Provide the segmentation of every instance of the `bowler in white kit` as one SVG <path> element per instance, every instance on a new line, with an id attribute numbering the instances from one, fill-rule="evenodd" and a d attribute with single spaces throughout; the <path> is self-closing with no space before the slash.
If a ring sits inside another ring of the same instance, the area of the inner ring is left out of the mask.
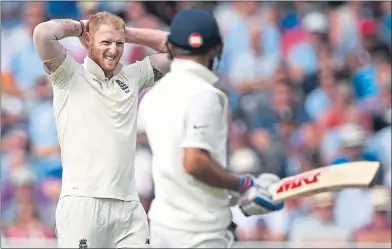
<path id="1" fill-rule="evenodd" d="M 155 248 L 222 248 L 229 247 L 233 241 L 233 235 L 229 228 L 232 223 L 232 217 L 230 209 L 228 190 L 238 192 L 240 208 L 245 215 L 263 214 L 281 209 L 284 203 L 273 203 L 267 187 L 280 180 L 276 175 L 263 174 L 256 179 L 251 176 L 236 176 L 225 170 L 227 157 L 226 147 L 228 127 L 227 121 L 228 101 L 227 96 L 213 85 L 219 80 L 213 71 L 214 59 L 221 57 L 222 41 L 216 20 L 211 13 L 200 9 L 188 9 L 177 14 L 172 21 L 167 46 L 168 53 L 172 59 L 171 70 L 145 95 L 140 104 L 139 117 L 147 135 L 153 154 L 153 164 L 152 168 L 154 183 L 155 198 L 152 203 L 149 213 L 151 234 L 151 246 Z"/>
<path id="2" fill-rule="evenodd" d="M 164 46 L 168 33 L 154 30 L 127 28 L 122 19 L 108 12 L 100 12 L 91 16 L 88 21 L 63 20 L 53 20 L 39 24 L 34 30 L 33 41 L 52 84 L 54 95 L 53 103 L 63 167 L 62 189 L 56 212 L 56 229 L 59 248 L 75 248 L 79 247 L 98 248 L 118 248 L 147 247 L 150 239 L 147 217 L 134 188 L 134 158 L 136 143 L 136 119 L 138 99 L 138 93 L 145 88 L 150 87 L 167 72 L 169 63 L 167 55 L 158 53 L 130 65 L 121 65 L 119 61 L 122 55 L 124 43 L 128 42 L 142 44 L 161 52 L 165 50 Z M 88 50 L 88 54 L 82 65 L 72 59 L 58 41 L 66 37 L 79 37 Z"/>

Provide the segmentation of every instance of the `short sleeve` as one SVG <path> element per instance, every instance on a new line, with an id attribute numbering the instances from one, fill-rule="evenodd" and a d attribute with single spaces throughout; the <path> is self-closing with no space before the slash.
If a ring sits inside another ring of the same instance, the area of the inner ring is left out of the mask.
<path id="1" fill-rule="evenodd" d="M 212 151 L 216 138 L 216 134 L 220 133 L 226 119 L 224 113 L 224 109 L 219 96 L 216 92 L 203 92 L 193 98 L 186 111 L 185 126 L 185 137 L 181 145 L 184 148 L 197 148 Z"/>
<path id="2" fill-rule="evenodd" d="M 69 54 L 67 54 L 65 59 L 62 64 L 58 67 L 56 71 L 51 74 L 49 74 L 49 77 L 53 85 L 59 87 L 57 88 L 62 88 L 66 86 L 71 80 L 79 63 L 74 60 Z"/>
<path id="3" fill-rule="evenodd" d="M 143 89 L 154 86 L 154 78 L 153 69 L 151 65 L 149 57 L 147 57 L 141 61 L 138 61 L 125 67 L 124 70 L 125 73 L 128 77 L 136 79 L 138 83 L 139 91 L 140 93 Z"/>

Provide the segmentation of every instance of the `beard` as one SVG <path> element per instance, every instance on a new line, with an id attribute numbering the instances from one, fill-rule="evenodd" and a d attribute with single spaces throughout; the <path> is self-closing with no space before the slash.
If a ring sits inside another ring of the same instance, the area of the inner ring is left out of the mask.
<path id="1" fill-rule="evenodd" d="M 110 74 L 113 73 L 117 66 L 121 57 L 122 56 L 115 56 L 117 57 L 113 60 L 109 60 L 104 57 L 105 53 L 104 51 L 102 54 L 102 50 L 97 49 L 93 47 L 90 47 L 89 50 L 89 56 L 104 72 L 107 77 L 109 73 Z"/>

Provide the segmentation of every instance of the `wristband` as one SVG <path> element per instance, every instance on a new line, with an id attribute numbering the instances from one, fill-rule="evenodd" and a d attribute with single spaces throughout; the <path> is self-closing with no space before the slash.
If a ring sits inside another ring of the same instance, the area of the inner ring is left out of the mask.
<path id="1" fill-rule="evenodd" d="M 78 36 L 81 37 L 83 35 L 84 31 L 84 23 L 83 22 L 79 20 L 80 24 L 81 24 L 81 28 L 82 30 L 80 35 Z"/>
<path id="2" fill-rule="evenodd" d="M 243 193 L 248 189 L 253 186 L 254 182 L 253 181 L 250 177 L 246 176 L 242 176 L 240 179 L 239 189 L 238 192 L 242 194 Z"/>

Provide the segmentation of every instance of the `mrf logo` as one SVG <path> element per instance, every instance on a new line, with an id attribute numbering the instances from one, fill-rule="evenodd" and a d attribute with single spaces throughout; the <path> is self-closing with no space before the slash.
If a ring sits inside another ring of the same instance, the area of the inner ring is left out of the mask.
<path id="1" fill-rule="evenodd" d="M 312 174 L 294 178 L 290 180 L 286 181 L 280 185 L 278 189 L 277 188 L 277 193 L 280 193 L 295 189 L 299 188 L 305 185 L 310 185 L 318 182 L 319 180 L 320 172 L 319 172 Z"/>

